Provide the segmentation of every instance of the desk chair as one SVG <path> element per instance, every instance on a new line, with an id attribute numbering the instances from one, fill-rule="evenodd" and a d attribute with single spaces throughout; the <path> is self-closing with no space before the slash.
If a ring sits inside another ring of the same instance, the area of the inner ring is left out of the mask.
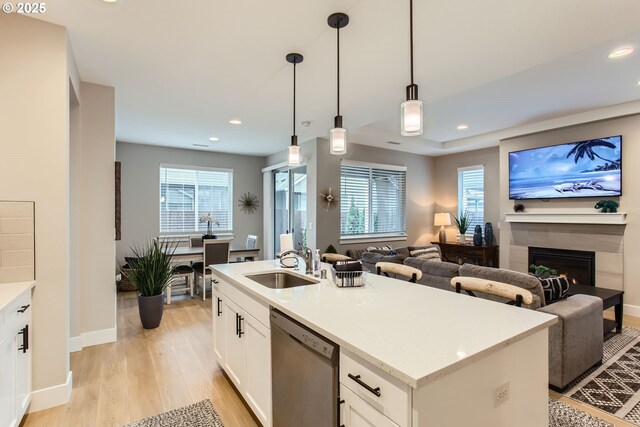
<path id="1" fill-rule="evenodd" d="M 228 263 L 229 259 L 229 241 L 227 240 L 208 239 L 204 241 L 203 262 L 197 262 L 193 264 L 196 280 L 196 292 L 201 286 L 203 302 L 206 300 L 206 290 L 207 280 L 211 282 L 212 276 L 212 270 L 208 266 L 212 264 L 219 264 Z M 200 284 L 199 276 L 202 276 L 202 284 Z"/>
<path id="2" fill-rule="evenodd" d="M 189 246 L 192 247 L 202 247 L 203 245 L 203 241 L 201 236 L 189 236 Z"/>
<path id="3" fill-rule="evenodd" d="M 187 265 L 179 265 L 174 267 L 172 276 L 169 284 L 166 289 L 166 304 L 171 304 L 172 291 L 178 290 L 178 285 L 182 284 L 179 290 L 185 289 L 190 291 L 189 292 L 192 299 L 194 295 L 194 288 L 193 284 L 194 270 L 191 266 Z M 184 281 L 181 283 L 178 281 L 182 280 Z M 176 280 L 178 283 L 175 283 Z"/>

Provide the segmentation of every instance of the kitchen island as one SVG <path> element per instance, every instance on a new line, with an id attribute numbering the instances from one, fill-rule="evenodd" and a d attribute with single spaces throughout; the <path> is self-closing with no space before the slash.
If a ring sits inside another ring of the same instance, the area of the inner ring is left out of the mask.
<path id="1" fill-rule="evenodd" d="M 370 274 L 363 288 L 337 288 L 329 278 L 317 284 L 287 289 L 270 289 L 246 277 L 250 273 L 280 270 L 278 261 L 261 261 L 250 263 L 214 265 L 214 352 L 218 361 L 262 423 L 271 427 L 269 307 L 273 307 L 334 342 L 340 346 L 340 398 L 347 400 L 342 409 L 341 422 L 347 426 L 359 425 L 358 420 L 372 424 L 407 427 L 440 426 L 505 426 L 538 427 L 547 425 L 548 327 L 557 321 L 551 315 Z M 225 339 L 220 320 L 225 316 L 227 325 L 235 314 L 236 337 L 246 334 L 246 343 L 240 348 L 240 339 Z M 377 396 L 347 376 L 352 371 L 366 382 L 381 384 L 381 396 Z"/>

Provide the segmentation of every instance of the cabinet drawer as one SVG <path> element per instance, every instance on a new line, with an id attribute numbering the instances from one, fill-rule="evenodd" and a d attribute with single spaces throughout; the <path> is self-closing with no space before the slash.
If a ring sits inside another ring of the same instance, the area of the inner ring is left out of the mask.
<path id="1" fill-rule="evenodd" d="M 220 292 L 239 306 L 248 314 L 252 316 L 261 323 L 268 328 L 270 328 L 269 307 L 268 305 L 257 300 L 236 287 L 224 281 L 214 274 L 213 277 L 214 280 L 213 285 L 214 290 Z"/>
<path id="2" fill-rule="evenodd" d="M 366 362 L 346 350 L 341 349 L 340 358 L 340 383 L 346 387 L 367 403 L 402 427 L 408 427 L 410 418 L 411 388 L 397 379 Z M 373 392 L 377 389 L 378 396 Z M 366 386 L 372 389 L 370 391 Z"/>
<path id="3" fill-rule="evenodd" d="M 4 332 L 11 331 L 17 328 L 18 329 L 28 322 L 31 316 L 31 292 L 28 290 L 15 299 L 4 311 Z"/>

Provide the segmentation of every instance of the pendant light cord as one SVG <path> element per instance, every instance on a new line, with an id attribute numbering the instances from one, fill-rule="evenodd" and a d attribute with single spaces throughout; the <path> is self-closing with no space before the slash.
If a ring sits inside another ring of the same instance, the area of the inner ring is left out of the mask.
<path id="1" fill-rule="evenodd" d="M 340 38 L 339 33 L 340 29 L 338 25 L 337 32 L 337 116 L 340 116 Z"/>
<path id="2" fill-rule="evenodd" d="M 296 63 L 294 60 L 293 65 L 293 135 L 297 134 L 296 133 Z"/>
<path id="3" fill-rule="evenodd" d="M 414 58 L 413 51 L 414 53 L 413 36 L 413 0 L 410 0 L 410 67 L 411 81 L 411 85 L 415 84 L 414 83 Z"/>

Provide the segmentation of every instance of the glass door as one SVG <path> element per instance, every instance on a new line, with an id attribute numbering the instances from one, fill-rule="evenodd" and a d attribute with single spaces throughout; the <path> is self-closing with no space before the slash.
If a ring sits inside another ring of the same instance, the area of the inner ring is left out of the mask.
<path id="1" fill-rule="evenodd" d="M 306 165 L 295 169 L 281 170 L 274 171 L 274 246 L 276 254 L 281 251 L 279 235 L 293 233 L 293 239 L 294 247 L 297 248 L 299 243 L 306 247 L 307 243 L 306 227 L 307 221 L 307 180 Z"/>

